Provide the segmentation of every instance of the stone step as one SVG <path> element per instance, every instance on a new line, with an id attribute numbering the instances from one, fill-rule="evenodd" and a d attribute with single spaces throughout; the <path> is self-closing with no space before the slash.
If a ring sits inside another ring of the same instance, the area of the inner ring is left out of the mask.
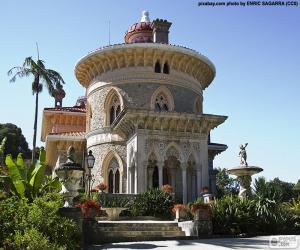
<path id="1" fill-rule="evenodd" d="M 136 226 L 132 225 L 128 226 L 127 225 L 111 226 L 103 226 L 99 225 L 96 227 L 102 231 L 141 231 L 175 231 L 182 230 L 177 226 L 158 226 L 160 225 L 152 226 Z"/>
<path id="2" fill-rule="evenodd" d="M 161 238 L 185 236 L 185 233 L 182 231 L 116 231 L 112 232 L 102 232 L 100 237 L 109 239 L 110 238 L 117 238 L 122 237 L 120 238 L 143 237 L 161 237 Z"/>
<path id="3" fill-rule="evenodd" d="M 112 227 L 104 226 L 106 227 L 98 226 L 98 229 L 103 232 L 128 231 L 181 231 L 181 229 L 179 227 L 175 226 L 151 226 L 143 227 L 125 226 Z"/>
<path id="4" fill-rule="evenodd" d="M 98 226 L 103 227 L 117 227 L 124 226 L 134 228 L 141 228 L 158 227 L 178 227 L 178 223 L 177 222 L 161 223 L 139 223 L 131 222 L 133 223 L 125 222 L 98 222 Z"/>

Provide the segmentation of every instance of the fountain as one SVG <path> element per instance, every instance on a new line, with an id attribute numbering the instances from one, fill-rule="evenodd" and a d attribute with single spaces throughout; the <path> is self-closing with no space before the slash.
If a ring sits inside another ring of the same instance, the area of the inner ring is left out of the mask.
<path id="1" fill-rule="evenodd" d="M 248 166 L 247 159 L 246 146 L 247 148 L 248 143 L 245 143 L 245 145 L 240 145 L 240 150 L 239 154 L 240 160 L 240 166 L 229 169 L 226 171 L 230 174 L 237 176 L 237 179 L 240 185 L 239 196 L 240 198 L 244 198 L 250 195 L 251 195 L 251 189 L 250 185 L 251 185 L 252 178 L 251 176 L 260 172 L 264 170 L 260 167 L 256 166 Z"/>
<path id="2" fill-rule="evenodd" d="M 78 194 L 79 196 L 78 190 L 80 187 L 80 181 L 82 180 L 83 174 L 84 169 L 82 168 L 81 164 L 75 162 L 75 150 L 73 146 L 68 147 L 67 156 L 67 160 L 66 162 L 59 165 L 59 167 L 55 169 L 55 171 L 62 185 L 62 189 L 60 193 L 63 194 L 65 202 L 64 205 L 65 208 L 72 208 L 73 206 L 73 200 Z"/>

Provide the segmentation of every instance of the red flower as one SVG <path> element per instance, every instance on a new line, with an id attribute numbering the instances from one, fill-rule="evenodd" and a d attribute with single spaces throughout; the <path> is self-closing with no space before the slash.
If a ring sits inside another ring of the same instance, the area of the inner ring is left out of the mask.
<path id="1" fill-rule="evenodd" d="M 104 191 L 107 187 L 108 186 L 104 183 L 101 183 L 99 184 L 95 187 L 98 191 L 99 190 Z"/>
<path id="2" fill-rule="evenodd" d="M 186 205 L 182 204 L 175 204 L 173 208 L 172 209 L 172 213 L 175 214 L 176 214 L 176 210 L 179 209 L 180 210 L 184 210 L 189 211 L 189 209 Z"/>
<path id="3" fill-rule="evenodd" d="M 171 185 L 167 184 L 162 186 L 162 191 L 169 193 L 172 193 L 173 189 Z"/>
<path id="4" fill-rule="evenodd" d="M 93 212 L 95 212 L 95 215 L 99 215 L 100 213 L 100 208 L 101 208 L 99 203 L 95 200 L 83 200 L 81 203 L 76 205 L 75 207 L 81 208 L 81 211 L 84 217 L 86 218 L 93 217 Z"/>

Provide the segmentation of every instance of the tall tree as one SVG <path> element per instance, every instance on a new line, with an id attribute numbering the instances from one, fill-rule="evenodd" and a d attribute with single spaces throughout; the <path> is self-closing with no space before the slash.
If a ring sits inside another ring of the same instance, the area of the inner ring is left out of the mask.
<path id="1" fill-rule="evenodd" d="M 37 59 L 37 61 L 33 60 L 32 57 L 26 57 L 22 67 L 13 67 L 8 71 L 8 75 L 11 76 L 10 82 L 15 82 L 17 78 L 21 78 L 31 76 L 33 77 L 32 88 L 32 92 L 35 97 L 35 109 L 34 128 L 33 139 L 32 160 L 32 164 L 35 160 L 36 141 L 38 110 L 38 105 L 39 93 L 41 93 L 43 88 L 43 84 L 46 85 L 50 95 L 52 96 L 55 88 L 55 84 L 61 85 L 59 84 L 64 83 L 64 81 L 60 74 L 56 71 L 46 68 L 43 60 Z"/>
<path id="2" fill-rule="evenodd" d="M 217 191 L 216 196 L 217 198 L 221 198 L 227 195 L 237 195 L 239 192 L 239 185 L 237 180 L 231 177 L 230 177 L 225 168 L 221 169 L 222 168 L 217 168 L 218 172 L 216 176 L 216 187 Z"/>
<path id="3" fill-rule="evenodd" d="M 3 124 L 0 123 L 0 143 L 5 137 L 6 139 L 5 147 L 3 147 L 3 157 L 8 154 L 11 154 L 13 158 L 16 158 L 19 153 L 23 153 L 22 154 L 25 159 L 29 159 L 31 154 L 31 150 L 28 148 L 28 144 L 22 132 L 21 128 L 18 127 L 14 124 L 9 123 Z M 1 154 L 1 148 L 0 150 L 0 156 Z"/>

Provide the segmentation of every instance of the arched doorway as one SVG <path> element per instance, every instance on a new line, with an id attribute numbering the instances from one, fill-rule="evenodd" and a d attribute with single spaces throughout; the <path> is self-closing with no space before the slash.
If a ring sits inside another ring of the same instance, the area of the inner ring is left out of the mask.
<path id="1" fill-rule="evenodd" d="M 165 173 L 163 177 L 167 179 L 163 181 L 165 184 L 169 184 L 173 187 L 173 191 L 175 194 L 175 200 L 178 202 L 182 202 L 183 198 L 182 199 L 183 194 L 182 185 L 182 174 L 180 166 L 179 157 L 179 151 L 173 146 L 172 146 L 167 150 L 166 154 L 166 158 L 164 166 L 164 171 L 166 174 Z"/>

